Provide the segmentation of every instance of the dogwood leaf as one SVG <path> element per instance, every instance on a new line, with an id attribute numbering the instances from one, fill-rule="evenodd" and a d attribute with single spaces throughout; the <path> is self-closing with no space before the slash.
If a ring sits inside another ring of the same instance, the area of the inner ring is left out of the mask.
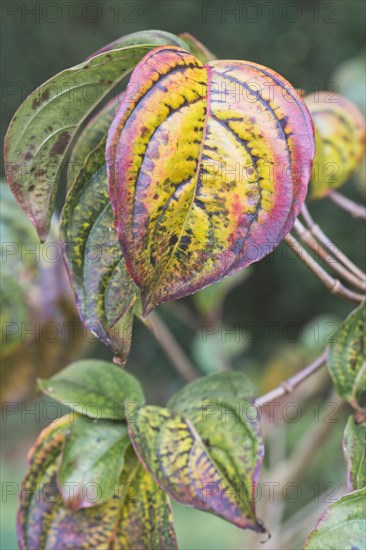
<path id="1" fill-rule="evenodd" d="M 157 48 L 146 55 L 131 75 L 130 85 L 136 85 L 137 92 L 130 100 L 121 102 L 109 131 L 106 153 L 110 195 L 119 238 L 130 273 L 141 290 L 144 318 L 160 302 L 176 299 L 192 293 L 261 259 L 275 248 L 291 228 L 305 198 L 314 152 L 314 141 L 312 121 L 303 100 L 292 86 L 274 71 L 251 62 L 214 60 L 205 65 L 187 51 L 171 46 Z"/>

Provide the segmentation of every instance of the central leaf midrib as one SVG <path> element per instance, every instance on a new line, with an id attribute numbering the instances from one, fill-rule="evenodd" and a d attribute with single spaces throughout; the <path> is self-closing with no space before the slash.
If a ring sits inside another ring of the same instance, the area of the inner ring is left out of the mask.
<path id="1" fill-rule="evenodd" d="M 199 179 L 201 167 L 202 157 L 207 133 L 207 129 L 209 117 L 211 113 L 210 108 L 209 96 L 209 92 L 211 81 L 211 67 L 205 66 L 207 73 L 207 85 L 206 94 L 205 98 L 202 97 L 201 99 L 206 99 L 206 109 L 204 125 L 202 133 L 201 142 L 198 160 L 196 168 L 196 179 L 194 188 L 192 192 L 191 203 L 187 211 L 184 222 L 170 257 L 161 273 L 158 278 L 155 285 L 155 289 L 157 288 L 162 278 L 165 274 L 168 269 L 177 249 L 179 245 L 189 217 L 191 211 L 193 206 Z"/>

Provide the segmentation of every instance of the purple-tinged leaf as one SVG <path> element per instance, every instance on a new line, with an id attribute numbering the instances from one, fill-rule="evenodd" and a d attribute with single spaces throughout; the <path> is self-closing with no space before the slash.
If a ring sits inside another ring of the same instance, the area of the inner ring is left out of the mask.
<path id="1" fill-rule="evenodd" d="M 141 290 L 144 316 L 160 303 L 188 295 L 261 259 L 274 249 L 290 230 L 305 198 L 315 148 L 312 121 L 304 102 L 294 88 L 282 77 L 268 68 L 246 61 L 212 61 L 205 65 L 188 52 L 171 46 L 157 48 L 145 56 L 133 72 L 129 84 L 138 90 L 131 99 L 122 101 L 109 132 L 106 153 L 110 195 L 119 238 L 130 273 Z"/>

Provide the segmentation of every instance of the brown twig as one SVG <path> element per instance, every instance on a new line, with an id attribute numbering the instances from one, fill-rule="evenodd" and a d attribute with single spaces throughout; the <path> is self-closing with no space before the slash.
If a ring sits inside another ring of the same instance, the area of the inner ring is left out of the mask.
<path id="1" fill-rule="evenodd" d="M 327 349 L 322 354 L 309 365 L 288 379 L 284 381 L 277 387 L 255 400 L 255 406 L 260 407 L 276 399 L 280 398 L 290 393 L 300 384 L 314 373 L 316 372 L 325 365 L 327 357 Z"/>
<path id="2" fill-rule="evenodd" d="M 318 255 L 319 258 L 323 261 L 345 280 L 366 294 L 366 282 L 362 282 L 357 276 L 352 273 L 334 257 L 329 254 L 317 241 L 309 230 L 303 225 L 299 219 L 297 219 L 294 225 L 294 229 L 298 235 L 307 246 Z"/>
<path id="3" fill-rule="evenodd" d="M 152 332 L 172 362 L 178 373 L 188 382 L 192 381 L 198 378 L 199 376 L 191 362 L 179 344 L 166 325 L 156 313 L 152 312 L 149 317 L 153 328 Z"/>
<path id="4" fill-rule="evenodd" d="M 330 191 L 327 195 L 327 197 L 344 210 L 349 213 L 355 218 L 366 220 L 366 207 L 355 202 L 341 194 L 335 191 Z"/>
<path id="5" fill-rule="evenodd" d="M 365 296 L 354 292 L 345 287 L 339 280 L 334 278 L 327 273 L 311 256 L 290 233 L 283 239 L 286 243 L 295 253 L 299 258 L 319 279 L 331 292 L 351 302 L 359 304 L 365 299 Z"/>
<path id="6" fill-rule="evenodd" d="M 302 208 L 301 213 L 308 228 L 314 237 L 331 253 L 353 273 L 357 276 L 363 281 L 366 282 L 366 274 L 360 269 L 337 247 L 328 237 L 322 230 L 319 225 L 315 223 L 308 209 L 304 203 Z"/>

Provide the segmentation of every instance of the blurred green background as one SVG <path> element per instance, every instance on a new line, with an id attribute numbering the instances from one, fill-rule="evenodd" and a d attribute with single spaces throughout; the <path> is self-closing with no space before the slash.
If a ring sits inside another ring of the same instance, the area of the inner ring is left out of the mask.
<path id="1" fill-rule="evenodd" d="M 276 1 L 206 2 L 183 0 L 79 2 L 73 1 L 29 2 L 2 2 L 2 59 L 2 138 L 16 109 L 30 91 L 62 69 L 75 65 L 97 49 L 122 35 L 145 29 L 161 29 L 175 33 L 190 32 L 220 58 L 251 60 L 273 68 L 296 86 L 309 92 L 325 89 L 330 91 L 339 90 L 357 103 L 364 112 L 365 82 L 364 50 L 365 4 L 362 0 L 324 1 Z M 228 295 L 221 316 L 219 333 L 203 342 L 199 301 L 193 297 L 160 307 L 160 313 L 187 353 L 203 374 L 221 368 L 226 361 L 250 374 L 258 394 L 271 388 L 290 373 L 302 367 L 321 350 L 334 325 L 351 311 L 352 306 L 329 294 L 318 280 L 281 245 L 276 251 L 251 269 Z M 176 373 L 164 352 L 142 325 L 137 325 L 127 369 L 140 378 L 151 403 L 164 404 L 170 395 L 184 383 Z M 255 548 L 260 541 L 216 518 L 177 505 L 176 514 L 178 538 L 181 548 Z M 33 404 L 25 405 L 25 412 L 3 418 L 2 481 L 18 483 L 24 473 L 26 454 L 37 434 L 49 418 L 39 420 L 26 412 Z M 361 222 L 352 219 L 329 201 L 309 202 L 311 213 L 328 235 L 359 265 L 364 268 L 366 236 Z M 345 477 L 341 447 L 342 429 L 335 429 L 301 481 L 303 496 L 299 502 L 285 506 L 284 518 L 312 499 L 311 487 L 315 483 L 344 485 Z M 322 380 L 311 399 L 303 395 L 306 405 L 300 422 L 287 424 L 280 420 L 278 428 L 271 427 L 274 450 L 292 447 L 306 427 L 314 423 L 312 403 L 324 399 L 329 388 L 329 379 Z M 15 524 L 16 496 L 4 494 L 1 516 L 1 549 L 16 549 Z M 343 189 L 346 195 L 361 202 L 365 195 L 364 166 Z M 111 353 L 96 342 L 89 346 L 83 355 L 111 359 Z M 228 328 L 244 329 L 244 336 L 224 338 Z M 295 537 L 290 544 L 302 544 Z M 202 299 L 211 303 L 212 295 Z M 338 419 L 343 427 L 344 416 Z"/>

